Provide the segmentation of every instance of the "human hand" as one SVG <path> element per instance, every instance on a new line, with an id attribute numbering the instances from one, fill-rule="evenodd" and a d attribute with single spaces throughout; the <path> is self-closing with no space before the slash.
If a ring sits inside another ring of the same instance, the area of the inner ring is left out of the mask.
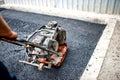
<path id="1" fill-rule="evenodd" d="M 18 36 L 18 34 L 12 30 L 2 17 L 1 15 L 0 18 L 0 37 L 12 39 L 16 39 Z"/>

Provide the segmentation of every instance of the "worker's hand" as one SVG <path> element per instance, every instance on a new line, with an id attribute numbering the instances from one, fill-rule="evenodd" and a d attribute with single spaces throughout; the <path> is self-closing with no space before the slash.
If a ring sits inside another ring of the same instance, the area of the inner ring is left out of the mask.
<path id="1" fill-rule="evenodd" d="M 11 39 L 15 39 L 19 36 L 18 35 L 16 32 L 12 31 L 12 30 L 2 17 L 1 15 L 0 17 L 0 37 L 2 37 Z"/>
<path id="2" fill-rule="evenodd" d="M 3 38 L 5 41 L 10 42 L 15 42 L 15 40 L 18 36 L 16 32 L 12 31 L 9 33 L 0 34 L 0 38 Z"/>
<path id="3" fill-rule="evenodd" d="M 11 30 L 10 32 L 6 32 L 1 34 L 0 32 L 0 36 L 2 37 L 12 39 L 16 39 L 18 36 L 19 35 L 15 32 Z"/>

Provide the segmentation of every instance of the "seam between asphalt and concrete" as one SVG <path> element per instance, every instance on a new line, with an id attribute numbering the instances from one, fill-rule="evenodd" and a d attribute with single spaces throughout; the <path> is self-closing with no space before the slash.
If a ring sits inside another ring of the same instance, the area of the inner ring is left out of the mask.
<path id="1" fill-rule="evenodd" d="M 91 58 L 88 63 L 81 77 L 80 76 L 80 80 L 97 80 L 97 78 L 99 75 L 99 73 L 101 69 L 103 62 L 107 53 L 107 52 L 111 38 L 114 32 L 114 28 L 115 30 L 117 20 L 120 20 L 120 16 L 118 15 L 112 15 L 104 14 L 100 14 L 89 12 L 90 13 L 86 12 L 77 11 L 67 10 L 60 9 L 50 8 L 42 8 L 34 7 L 19 5 L 10 5 L 4 4 L 6 5 L 1 5 L 0 7 L 3 8 L 12 9 L 20 11 L 31 12 L 33 13 L 44 14 L 55 16 L 63 17 L 68 18 L 81 20 L 90 22 L 95 23 L 102 24 L 106 24 L 106 26 L 101 37 L 98 42 L 96 47 L 91 57 Z"/>
<path id="2" fill-rule="evenodd" d="M 104 59 L 104 61 L 102 65 L 101 69 L 97 78 L 99 80 L 120 80 L 120 64 L 119 66 L 120 60 L 120 21 L 117 21 L 116 24 L 113 35 L 112 34 L 111 40 L 109 44 L 109 49 L 108 47 L 107 53 Z"/>

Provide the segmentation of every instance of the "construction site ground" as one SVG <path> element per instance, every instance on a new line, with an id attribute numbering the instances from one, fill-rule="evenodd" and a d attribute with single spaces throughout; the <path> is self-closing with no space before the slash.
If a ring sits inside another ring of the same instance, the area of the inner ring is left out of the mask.
<path id="1" fill-rule="evenodd" d="M 25 52 L 25 48 L 20 47 L 9 43 L 3 42 L 1 40 L 0 45 L 0 50 L 1 52 L 0 57 L 1 61 L 5 64 L 9 71 L 14 73 L 16 76 L 18 80 L 79 80 L 90 58 L 94 50 L 105 27 L 105 25 L 98 24 L 82 21 L 73 19 L 65 18 L 58 17 L 45 15 L 32 13 L 16 11 L 14 10 L 1 9 L 0 13 L 4 18 L 11 28 L 18 33 L 19 37 L 17 38 L 21 39 L 25 39 L 25 37 L 33 32 L 37 29 L 46 24 L 50 21 L 52 21 L 54 20 L 58 22 L 60 26 L 62 26 L 67 32 L 67 38 L 66 43 L 67 43 L 69 48 L 66 59 L 65 60 L 63 64 L 60 68 L 57 68 L 53 67 L 52 69 L 48 70 L 49 69 L 41 71 L 40 71 L 35 67 L 21 63 L 20 64 L 18 60 L 26 60 Z"/>
<path id="2" fill-rule="evenodd" d="M 62 67 L 58 68 L 54 68 L 54 66 L 51 70 L 37 71 L 39 70 L 35 67 L 23 64 L 18 62 L 18 60 L 25 59 L 26 59 L 24 52 L 25 52 L 25 49 L 15 45 L 7 43 L 1 41 L 0 46 L 1 53 L 0 56 L 1 61 L 7 66 L 7 68 L 17 76 L 18 80 L 64 80 L 79 80 L 91 56 L 99 40 L 106 25 L 94 24 L 95 23 L 86 22 L 78 20 L 73 19 L 65 18 L 58 17 L 32 13 L 16 11 L 14 10 L 0 9 L 0 14 L 4 17 L 7 22 L 11 27 L 14 31 L 18 32 L 20 40 L 21 39 L 25 39 L 25 36 L 28 35 L 37 29 L 41 26 L 48 23 L 48 22 L 52 20 L 55 20 L 60 23 L 59 24 L 67 30 L 67 43 L 69 47 L 69 51 L 64 63 L 63 63 Z M 96 79 L 86 79 L 89 80 L 120 80 L 120 61 L 119 63 L 120 57 L 120 21 L 117 21 L 114 31 L 112 34 L 112 37 L 110 41 L 109 46 L 106 53 L 103 63 L 98 76 Z M 99 22 L 99 20 L 95 19 L 95 21 Z M 89 21 L 94 21 L 90 19 Z M 105 19 L 105 17 L 102 18 Z"/>

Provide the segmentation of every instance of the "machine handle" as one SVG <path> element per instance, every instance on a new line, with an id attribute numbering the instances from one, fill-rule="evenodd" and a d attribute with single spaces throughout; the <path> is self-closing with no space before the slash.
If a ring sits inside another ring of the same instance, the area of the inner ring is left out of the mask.
<path id="1" fill-rule="evenodd" d="M 0 37 L 0 40 L 10 43 L 20 46 L 22 46 L 26 47 L 26 45 L 28 45 L 39 48 L 46 51 L 57 54 L 57 52 L 46 48 L 38 45 L 39 44 L 35 44 L 29 41 L 23 40 L 12 39 Z"/>

